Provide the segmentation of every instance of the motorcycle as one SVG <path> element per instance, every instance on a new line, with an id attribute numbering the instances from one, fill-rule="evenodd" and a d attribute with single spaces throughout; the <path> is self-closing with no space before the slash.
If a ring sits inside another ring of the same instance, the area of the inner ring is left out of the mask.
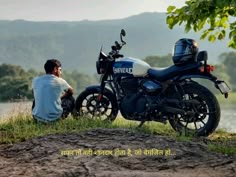
<path id="1" fill-rule="evenodd" d="M 164 123 L 168 121 L 174 130 L 181 133 L 190 133 L 199 136 L 207 136 L 213 132 L 218 126 L 220 119 L 220 106 L 214 94 L 204 86 L 193 80 L 195 78 L 200 78 L 207 79 L 213 82 L 216 88 L 227 98 L 230 90 L 229 86 L 223 81 L 218 79 L 211 73 L 215 68 L 207 63 L 207 51 L 198 51 L 196 59 L 188 59 L 192 62 L 185 62 L 180 65 L 175 64 L 166 68 L 153 68 L 147 63 L 142 60 L 126 57 L 119 53 L 122 48 L 126 43 L 123 38 L 127 35 L 123 28 L 120 33 L 120 43 L 116 41 L 108 55 L 103 52 L 101 48 L 96 64 L 97 72 L 101 76 L 100 85 L 89 86 L 77 97 L 75 105 L 76 110 L 79 116 L 87 116 L 93 118 L 99 117 L 104 120 L 115 121 L 119 111 L 124 118 L 128 120 L 140 121 L 139 128 L 147 121 L 154 121 Z"/>

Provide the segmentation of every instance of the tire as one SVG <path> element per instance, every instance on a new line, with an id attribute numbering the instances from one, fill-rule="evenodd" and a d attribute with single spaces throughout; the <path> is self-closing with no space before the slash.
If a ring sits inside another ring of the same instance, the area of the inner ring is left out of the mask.
<path id="1" fill-rule="evenodd" d="M 100 102 L 98 104 L 98 100 L 97 100 L 99 93 L 98 89 L 90 89 L 82 92 L 77 98 L 75 107 L 77 112 L 80 117 L 97 118 L 99 118 L 103 120 L 113 121 L 116 119 L 118 112 L 118 108 L 116 99 L 114 95 L 110 92 L 105 90 L 103 94 L 103 96 Z"/>
<path id="2" fill-rule="evenodd" d="M 173 116 L 169 121 L 170 125 L 177 131 L 181 134 L 184 133 L 186 135 L 207 136 L 214 132 L 218 125 L 220 120 L 220 107 L 218 102 L 216 98 L 208 89 L 201 85 L 196 83 L 189 83 L 191 84 L 187 84 L 183 85 L 183 89 L 185 93 L 182 97 L 184 101 L 184 99 L 193 100 L 198 102 L 198 104 L 188 104 L 184 103 L 185 105 L 184 110 L 187 111 L 191 111 L 195 113 L 190 116 L 191 115 L 182 115 L 178 114 L 174 115 Z M 203 126 L 199 125 L 200 122 Z"/>

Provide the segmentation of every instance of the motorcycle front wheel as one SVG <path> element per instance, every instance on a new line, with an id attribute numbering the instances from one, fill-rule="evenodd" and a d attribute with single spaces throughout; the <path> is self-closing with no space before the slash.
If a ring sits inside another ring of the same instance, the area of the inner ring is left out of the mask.
<path id="1" fill-rule="evenodd" d="M 207 136 L 211 134 L 217 127 L 219 123 L 220 119 L 220 107 L 218 102 L 215 96 L 206 88 L 199 84 L 193 83 L 189 84 L 187 84 L 183 86 L 184 93 L 181 95 L 182 99 L 183 106 L 182 109 L 191 114 L 189 114 L 184 115 L 180 114 L 176 114 L 170 119 L 169 120 L 170 125 L 177 131 L 182 134 L 190 135 L 203 136 Z"/>
<path id="2" fill-rule="evenodd" d="M 116 119 L 118 112 L 118 108 L 116 100 L 113 94 L 109 92 L 105 91 L 103 94 L 103 95 L 99 102 L 98 95 L 99 97 L 99 91 L 96 89 L 92 89 L 90 90 L 86 90 L 81 93 L 77 98 L 75 107 L 78 114 L 78 116 L 83 117 L 95 119 L 98 118 L 104 120 L 113 121 Z"/>

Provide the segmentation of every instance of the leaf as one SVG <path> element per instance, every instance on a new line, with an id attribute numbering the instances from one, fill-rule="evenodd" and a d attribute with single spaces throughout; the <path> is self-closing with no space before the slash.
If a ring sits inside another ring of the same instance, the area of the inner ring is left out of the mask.
<path id="1" fill-rule="evenodd" d="M 205 18 L 204 20 L 201 20 L 198 25 L 198 30 L 201 30 L 204 26 L 206 22 Z"/>
<path id="2" fill-rule="evenodd" d="M 225 38 L 227 29 L 230 28 L 230 32 L 229 37 L 231 40 L 235 37 L 236 38 L 236 24 L 235 19 L 232 19 L 232 17 L 236 17 L 236 0 L 186 0 L 184 5 L 179 8 L 173 6 L 169 6 L 168 9 L 169 14 L 175 16 L 170 20 L 168 24 L 171 24 L 172 29 L 176 24 L 183 25 L 184 21 L 185 28 L 185 32 L 189 32 L 192 28 L 195 32 L 203 30 L 200 39 L 208 38 L 209 41 L 213 42 L 218 39 L 221 40 Z M 230 43 L 229 47 L 236 48 L 236 40 L 234 38 L 235 42 Z M 208 29 L 204 31 L 204 28 L 210 28 Z"/>
<path id="3" fill-rule="evenodd" d="M 174 20 L 173 16 L 167 16 L 166 23 L 167 23 L 169 28 L 172 29 L 174 25 Z"/>
<path id="4" fill-rule="evenodd" d="M 188 22 L 185 27 L 185 32 L 187 33 L 191 30 L 191 26 L 190 22 Z"/>
<path id="5" fill-rule="evenodd" d="M 221 40 L 225 38 L 223 37 L 225 37 L 223 33 L 220 33 L 217 38 L 219 39 L 217 40 Z"/>
<path id="6" fill-rule="evenodd" d="M 232 39 L 230 42 L 229 40 L 228 47 L 230 47 L 236 49 L 236 44 Z"/>
<path id="7" fill-rule="evenodd" d="M 228 27 L 227 20 L 228 22 L 228 17 L 224 16 L 225 17 L 221 18 L 220 23 L 218 26 L 226 28 Z"/>
<path id="8" fill-rule="evenodd" d="M 198 27 L 197 24 L 194 24 L 193 27 L 194 32 L 197 32 L 198 31 Z"/>
<path id="9" fill-rule="evenodd" d="M 230 9 L 229 8 L 228 13 L 230 16 L 234 16 L 235 14 L 235 10 L 234 9 Z"/>
<path id="10" fill-rule="evenodd" d="M 234 30 L 229 33 L 229 37 L 230 39 L 234 37 L 235 35 L 236 37 L 236 31 Z"/>
<path id="11" fill-rule="evenodd" d="M 205 30 L 202 34 L 200 38 L 201 39 L 205 39 L 207 35 L 208 35 L 210 31 L 209 30 Z"/>
<path id="12" fill-rule="evenodd" d="M 208 39 L 210 42 L 214 42 L 216 39 L 215 35 L 210 35 L 208 38 Z"/>
<path id="13" fill-rule="evenodd" d="M 174 6 L 170 6 L 167 8 L 167 12 L 170 13 L 175 9 L 177 8 Z"/>

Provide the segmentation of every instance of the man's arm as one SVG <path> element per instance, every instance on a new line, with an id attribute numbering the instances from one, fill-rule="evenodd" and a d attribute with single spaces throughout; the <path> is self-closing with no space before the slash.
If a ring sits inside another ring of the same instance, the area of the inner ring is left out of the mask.
<path id="1" fill-rule="evenodd" d="M 74 91 L 73 92 L 73 88 L 68 88 L 68 89 L 61 97 L 61 99 L 65 97 L 73 95 Z"/>

